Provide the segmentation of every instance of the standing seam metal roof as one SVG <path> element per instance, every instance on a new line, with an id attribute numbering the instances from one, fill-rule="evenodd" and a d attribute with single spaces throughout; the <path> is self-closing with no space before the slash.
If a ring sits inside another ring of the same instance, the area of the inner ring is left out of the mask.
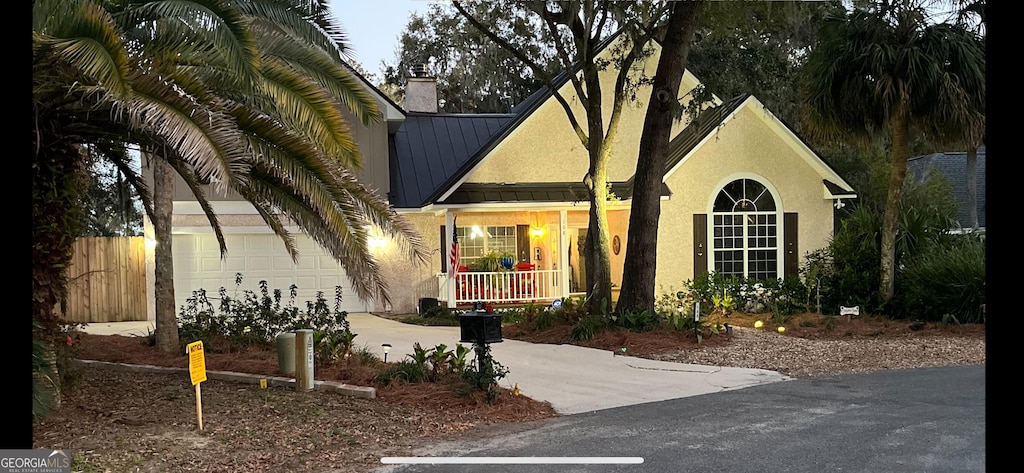
<path id="1" fill-rule="evenodd" d="M 431 195 L 454 175 L 460 171 L 470 159 L 485 143 L 515 116 L 506 114 L 438 114 L 408 113 L 402 127 L 394 134 L 389 137 L 389 153 L 391 176 L 391 190 L 388 198 L 395 208 L 419 208 L 432 202 Z"/>

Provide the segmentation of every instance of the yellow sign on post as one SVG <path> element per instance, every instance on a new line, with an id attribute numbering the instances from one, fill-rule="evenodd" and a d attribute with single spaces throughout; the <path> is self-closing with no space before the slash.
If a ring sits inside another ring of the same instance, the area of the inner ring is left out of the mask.
<path id="1" fill-rule="evenodd" d="M 187 352 L 189 356 L 189 368 L 192 384 L 196 385 L 201 382 L 205 382 L 207 379 L 205 364 L 205 358 L 202 341 L 197 341 L 187 345 Z"/>
<path id="2" fill-rule="evenodd" d="M 207 380 L 205 365 L 205 358 L 202 341 L 197 341 L 187 345 L 186 350 L 189 357 L 189 368 L 191 380 L 196 390 L 196 405 L 198 426 L 200 430 L 203 430 L 201 399 L 201 388 L 200 383 Z"/>

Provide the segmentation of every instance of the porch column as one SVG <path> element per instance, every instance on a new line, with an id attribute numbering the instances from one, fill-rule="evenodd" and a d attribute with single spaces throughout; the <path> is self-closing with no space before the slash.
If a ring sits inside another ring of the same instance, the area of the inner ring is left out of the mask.
<path id="1" fill-rule="evenodd" d="M 445 228 L 444 241 L 440 243 L 441 253 L 441 258 L 447 258 L 448 263 L 447 268 L 447 282 L 445 286 L 445 291 L 447 299 L 447 306 L 450 308 L 456 308 L 456 290 L 457 284 L 454 277 L 455 271 L 457 268 L 453 266 L 451 259 L 452 245 L 452 237 L 455 233 L 455 215 L 449 211 L 445 211 Z M 456 266 L 459 263 L 455 262 Z"/>
<path id="2" fill-rule="evenodd" d="M 568 240 L 567 223 L 567 210 L 559 210 L 559 236 L 558 267 L 560 271 L 558 279 L 559 291 L 563 300 L 570 297 L 569 270 Z"/>

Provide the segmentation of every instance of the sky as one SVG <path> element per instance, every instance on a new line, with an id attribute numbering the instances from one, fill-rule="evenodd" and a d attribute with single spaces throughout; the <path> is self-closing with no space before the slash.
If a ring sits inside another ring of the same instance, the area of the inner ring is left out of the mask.
<path id="1" fill-rule="evenodd" d="M 399 36 L 404 29 L 412 12 L 424 14 L 435 0 L 329 0 L 329 7 L 335 19 L 347 34 L 352 55 L 368 72 L 381 76 L 380 61 L 394 62 L 395 52 Z"/>

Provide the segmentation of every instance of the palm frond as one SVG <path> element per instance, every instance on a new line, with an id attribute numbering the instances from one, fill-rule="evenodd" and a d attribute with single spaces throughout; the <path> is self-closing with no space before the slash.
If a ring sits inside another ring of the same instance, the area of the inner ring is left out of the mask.
<path id="1" fill-rule="evenodd" d="M 328 7 L 318 2 L 289 0 L 255 0 L 242 3 L 241 8 L 243 12 L 264 25 L 285 33 L 300 42 L 320 50 L 336 62 L 342 62 L 349 58 L 346 36 L 330 15 Z"/>
<path id="2" fill-rule="evenodd" d="M 120 107 L 119 112 L 127 114 L 127 119 L 135 128 L 147 130 L 162 137 L 175 152 L 192 165 L 200 176 L 213 180 L 222 193 L 232 180 L 243 179 L 249 164 L 247 142 L 229 116 L 221 110 L 205 107 L 185 96 L 169 84 L 151 76 L 140 76 L 134 81 L 136 92 L 130 103 Z"/>
<path id="3" fill-rule="evenodd" d="M 253 84 L 259 68 L 260 57 L 254 35 L 248 26 L 248 21 L 239 8 L 238 3 L 221 0 L 177 0 L 165 1 L 132 2 L 123 12 L 124 22 L 133 26 L 135 35 L 142 37 L 141 46 L 155 40 L 163 50 L 188 52 L 199 46 L 208 55 L 218 56 L 242 81 Z"/>
<path id="4" fill-rule="evenodd" d="M 127 49 L 121 37 L 121 33 L 114 20 L 109 13 L 97 4 L 90 2 L 77 5 L 73 12 L 65 11 L 64 16 L 54 18 L 52 22 L 41 24 L 47 28 L 32 31 L 34 49 L 46 48 L 48 53 L 60 58 L 76 68 L 83 76 L 71 80 L 87 80 L 103 87 L 107 93 L 118 99 L 126 99 L 131 91 L 129 77 L 130 69 Z M 45 10 L 37 14 L 47 14 Z M 36 54 L 46 54 L 40 50 Z M 67 86 L 72 87 L 73 83 L 69 82 Z"/>
<path id="5" fill-rule="evenodd" d="M 335 101 L 315 82 L 299 74 L 279 61 L 268 59 L 263 70 L 263 80 L 262 85 L 267 94 L 275 99 L 277 107 L 272 113 L 292 127 L 301 131 L 313 142 L 323 147 L 325 154 L 335 157 L 347 166 L 361 168 L 361 155 L 348 126 Z"/>
<path id="6" fill-rule="evenodd" d="M 218 218 L 210 203 L 206 197 L 202 185 L 196 178 L 191 166 L 183 159 L 179 156 L 171 154 L 170 156 L 164 155 L 165 156 L 152 155 L 152 159 L 166 159 L 168 163 L 184 181 L 193 195 L 195 197 L 215 234 L 219 247 L 220 254 L 222 258 L 226 255 L 228 250 L 221 226 Z"/>
<path id="7" fill-rule="evenodd" d="M 267 56 L 271 56 L 318 83 L 336 100 L 345 105 L 362 124 L 367 125 L 380 122 L 381 115 L 376 102 L 347 65 L 327 56 L 322 52 L 277 31 L 272 30 L 260 35 L 261 52 Z"/>

